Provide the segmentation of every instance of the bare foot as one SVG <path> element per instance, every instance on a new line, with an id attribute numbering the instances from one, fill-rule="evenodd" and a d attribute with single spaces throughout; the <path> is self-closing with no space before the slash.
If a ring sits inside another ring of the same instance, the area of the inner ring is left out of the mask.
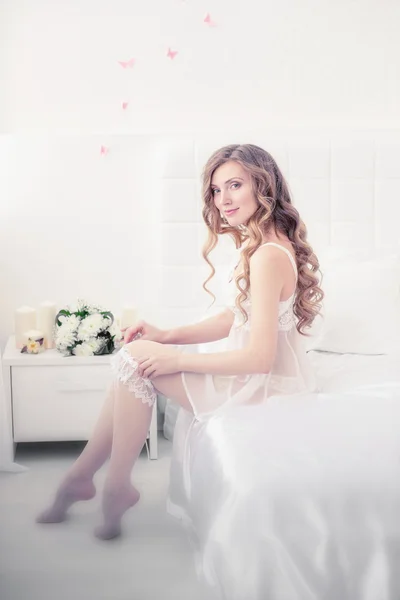
<path id="1" fill-rule="evenodd" d="M 67 477 L 60 485 L 58 489 L 54 500 L 51 506 L 37 516 L 36 523 L 58 523 L 64 521 L 66 518 L 68 510 L 72 504 L 78 501 L 83 501 L 88 500 L 94 497 L 96 493 L 96 489 L 92 480 L 79 478 Z"/>
<path id="2" fill-rule="evenodd" d="M 117 537 L 121 534 L 121 520 L 126 511 L 137 503 L 140 497 L 140 493 L 134 486 L 130 485 L 129 487 L 124 487 L 114 488 L 116 487 L 105 488 L 103 492 L 102 504 L 103 516 L 104 521 L 102 526 L 96 527 L 94 534 L 98 539 L 107 540 Z"/>

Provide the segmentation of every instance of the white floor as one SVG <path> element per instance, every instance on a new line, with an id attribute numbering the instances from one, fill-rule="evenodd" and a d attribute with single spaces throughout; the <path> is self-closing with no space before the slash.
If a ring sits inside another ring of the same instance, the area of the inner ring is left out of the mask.
<path id="1" fill-rule="evenodd" d="M 36 513 L 46 506 L 65 470 L 80 452 L 85 443 L 45 444 L 24 444 L 18 446 L 16 461 L 28 467 L 28 471 L 18 474 L 0 473 L 0 599 L 5 600 L 155 600 L 164 598 L 170 600 L 208 600 L 208 595 L 196 580 L 191 549 L 181 525 L 166 513 L 165 503 L 169 472 L 171 444 L 159 433 L 159 460 L 149 461 L 144 449 L 133 471 L 132 480 L 141 492 L 141 499 L 138 505 L 126 514 L 123 521 L 124 533 L 121 538 L 105 542 L 96 539 L 91 532 L 100 521 L 100 494 L 107 465 L 96 474 L 95 483 L 99 494 L 91 501 L 78 503 L 70 509 L 70 518 L 62 524 L 38 525 L 34 520 Z"/>

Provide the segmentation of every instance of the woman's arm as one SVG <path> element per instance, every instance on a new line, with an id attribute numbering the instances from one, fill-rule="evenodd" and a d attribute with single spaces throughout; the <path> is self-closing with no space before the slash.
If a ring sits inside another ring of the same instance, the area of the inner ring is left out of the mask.
<path id="1" fill-rule="evenodd" d="M 216 341 L 227 337 L 234 320 L 234 313 L 228 308 L 222 312 L 214 316 L 197 323 L 180 327 L 166 331 L 163 341 L 164 344 L 179 344 L 177 345 L 204 343 Z"/>
<path id="2" fill-rule="evenodd" d="M 252 305 L 250 334 L 248 344 L 243 348 L 221 352 L 201 354 L 183 354 L 178 357 L 178 370 L 232 376 L 259 373 L 267 373 L 271 370 L 276 351 L 278 328 L 279 301 L 284 282 L 285 264 L 282 258 L 282 252 L 274 248 L 265 246 L 255 253 L 250 260 L 250 281 Z"/>

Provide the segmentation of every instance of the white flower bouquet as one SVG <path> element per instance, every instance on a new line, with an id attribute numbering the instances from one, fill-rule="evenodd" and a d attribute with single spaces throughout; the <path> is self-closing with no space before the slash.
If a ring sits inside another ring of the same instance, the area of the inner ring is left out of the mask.
<path id="1" fill-rule="evenodd" d="M 112 354 L 115 349 L 121 347 L 122 334 L 120 329 L 115 322 L 114 315 L 109 311 L 100 306 L 87 303 L 79 298 L 75 305 L 69 305 L 57 313 L 53 330 L 53 338 L 57 350 L 65 356 L 86 356 Z"/>

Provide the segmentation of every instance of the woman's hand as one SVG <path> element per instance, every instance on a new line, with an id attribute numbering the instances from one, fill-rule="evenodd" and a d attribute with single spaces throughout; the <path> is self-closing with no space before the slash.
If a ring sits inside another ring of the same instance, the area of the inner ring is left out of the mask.
<path id="1" fill-rule="evenodd" d="M 143 377 L 151 379 L 158 376 L 180 372 L 180 360 L 181 352 L 177 351 L 168 351 L 170 352 L 161 353 L 155 356 L 145 356 L 135 359 L 139 362 L 138 373 Z"/>
<path id="2" fill-rule="evenodd" d="M 123 336 L 124 344 L 130 343 L 132 341 L 137 338 L 153 341 L 160 343 L 164 343 L 166 336 L 167 332 L 163 330 L 157 328 L 142 320 L 133 326 L 128 327 L 121 330 Z"/>

